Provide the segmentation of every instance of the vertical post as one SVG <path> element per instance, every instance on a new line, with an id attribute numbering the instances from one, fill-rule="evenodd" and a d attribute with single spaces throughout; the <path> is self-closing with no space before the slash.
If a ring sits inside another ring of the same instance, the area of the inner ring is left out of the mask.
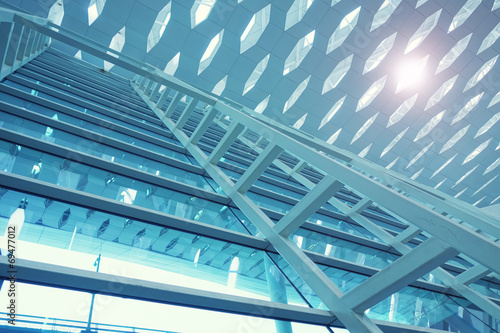
<path id="1" fill-rule="evenodd" d="M 93 310 L 95 297 L 95 293 L 93 293 L 92 296 L 89 313 L 89 317 L 88 319 L 87 326 L 86 330 L 82 331 L 82 333 L 93 333 L 90 328 L 92 319 Z M 97 266 L 96 271 L 97 272 L 99 272 L 101 258 L 102 244 L 101 245 L 101 249 L 99 255 L 94 264 L 94 266 Z"/>

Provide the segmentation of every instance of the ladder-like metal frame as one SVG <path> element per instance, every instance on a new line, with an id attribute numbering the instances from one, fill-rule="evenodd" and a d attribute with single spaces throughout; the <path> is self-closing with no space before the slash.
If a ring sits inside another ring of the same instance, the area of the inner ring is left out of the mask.
<path id="1" fill-rule="evenodd" d="M 491 272 L 500 273 L 500 264 L 491 253 L 498 253 L 500 247 L 496 241 L 500 235 L 500 229 L 493 218 L 482 214 L 472 215 L 473 208 L 462 209 L 455 201 L 448 202 L 440 199 L 437 191 L 433 193 L 390 173 L 383 173 L 368 162 L 339 150 L 332 149 L 303 134 L 283 127 L 247 109 L 240 110 L 220 100 L 211 105 L 198 100 L 194 95 L 179 116 L 173 113 L 180 105 L 180 97 L 190 93 L 176 91 L 165 112 L 162 107 L 173 89 L 165 86 L 158 103 L 154 101 L 162 85 L 158 80 L 136 76 L 131 85 L 155 113 L 225 192 L 254 224 L 340 321 L 349 329 L 356 332 L 380 332 L 379 328 L 365 315 L 364 311 L 431 271 L 440 279 L 489 314 L 500 320 L 500 307 L 467 285 Z M 401 253 L 402 257 L 349 292 L 345 294 L 287 237 L 309 217 L 327 201 Z M 276 225 L 246 194 L 252 185 L 272 163 L 310 190 Z M 218 162 L 236 141 L 245 144 L 258 155 L 242 176 L 235 182 L 218 167 Z M 375 202 L 408 224 L 407 229 L 395 237 L 362 215 L 363 211 Z M 218 126 L 227 132 L 212 152 L 208 154 L 201 150 L 198 143 L 210 126 Z M 460 254 L 466 256 L 477 265 L 456 277 L 438 266 Z M 354 207 L 350 207 L 332 196 L 344 187 L 353 190 L 363 198 Z M 191 124 L 198 122 L 193 132 L 184 127 L 191 117 L 196 118 L 193 105 L 199 105 L 204 112 L 201 120 L 194 119 Z M 431 237 L 414 249 L 410 248 L 406 243 L 423 232 Z M 324 176 L 317 184 L 306 178 L 301 172 L 306 167 Z M 278 157 L 285 152 L 298 160 L 297 164 L 291 168 Z M 435 205 L 431 209 L 416 201 L 428 198 Z M 467 224 L 449 219 L 456 216 L 467 217 Z M 403 195 L 399 187 L 408 190 Z M 366 167 L 362 173 L 357 170 Z"/>
<path id="2" fill-rule="evenodd" d="M 471 206 L 391 172 L 358 157 L 268 119 L 252 111 L 196 89 L 156 69 L 46 21 L 1 10 L 1 28 L 9 31 L 7 39 L 0 37 L 0 44 L 6 47 L 1 60 L 1 73 L 6 75 L 36 56 L 46 48 L 52 38 L 56 39 L 138 74 L 131 84 L 148 105 L 251 221 L 256 225 L 274 247 L 279 252 L 341 322 L 352 332 L 381 332 L 380 328 L 364 314 L 365 310 L 427 273 L 431 271 L 442 281 L 489 314 L 500 320 L 500 307 L 467 285 L 489 274 L 500 274 L 500 265 L 494 254 L 499 253 L 500 221 Z M 333 205 L 356 222 L 399 251 L 402 257 L 349 292 L 345 294 L 287 237 L 326 201 Z M 271 163 L 281 169 L 311 191 L 279 221 L 275 223 L 245 194 Z M 219 168 L 218 162 L 236 140 L 253 150 L 258 156 L 236 183 Z M 373 202 L 408 224 L 407 229 L 395 237 L 362 215 Z M 210 126 L 218 126 L 227 132 L 212 152 L 208 154 L 201 149 L 198 143 Z M 459 254 L 476 265 L 455 277 L 438 266 Z M 345 186 L 363 198 L 351 208 L 332 196 Z M 422 232 L 429 238 L 414 249 L 408 246 L 408 242 Z M 307 168 L 322 176 L 318 183 L 311 181 L 301 171 Z M 189 96 L 189 102 L 179 117 L 175 112 L 183 96 Z M 292 167 L 282 161 L 279 157 L 285 153 L 295 157 L 297 163 Z M 185 127 L 201 111 L 204 118 L 195 120 L 197 128 L 192 132 Z M 170 99 L 166 112 L 161 108 Z"/>

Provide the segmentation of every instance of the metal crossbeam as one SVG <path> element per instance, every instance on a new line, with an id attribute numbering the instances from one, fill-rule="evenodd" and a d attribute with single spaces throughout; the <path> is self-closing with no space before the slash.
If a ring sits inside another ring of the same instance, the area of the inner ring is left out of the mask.
<path id="1" fill-rule="evenodd" d="M 276 232 L 285 237 L 287 237 L 298 228 L 330 198 L 341 189 L 343 188 L 343 184 L 334 178 L 329 176 L 327 176 L 322 180 L 302 199 L 276 224 L 274 228 Z"/>
<path id="2" fill-rule="evenodd" d="M 183 128 L 196 106 L 199 101 L 195 99 L 192 99 L 186 106 L 178 120 L 175 127 L 180 129 Z"/>
<path id="3" fill-rule="evenodd" d="M 269 142 L 267 146 L 238 180 L 235 185 L 236 190 L 242 193 L 246 192 L 274 160 L 283 152 L 282 148 Z"/>

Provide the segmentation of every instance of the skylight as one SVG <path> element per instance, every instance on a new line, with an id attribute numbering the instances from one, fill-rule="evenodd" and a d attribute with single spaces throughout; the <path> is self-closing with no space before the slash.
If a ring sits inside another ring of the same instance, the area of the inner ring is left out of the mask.
<path id="1" fill-rule="evenodd" d="M 338 111 L 344 102 L 347 95 L 346 95 L 340 99 L 340 100 L 336 102 L 326 115 L 324 116 L 318 129 L 319 130 L 320 129 L 327 124 Z"/>
<path id="2" fill-rule="evenodd" d="M 445 111 L 446 110 L 444 110 L 429 120 L 429 121 L 417 134 L 414 140 L 414 142 L 415 142 L 424 137 L 433 129 L 440 123 L 443 118 Z"/>
<path id="3" fill-rule="evenodd" d="M 387 75 L 385 75 L 385 76 L 373 83 L 370 87 L 360 99 L 359 99 L 355 113 L 361 110 L 371 104 L 371 103 L 378 95 L 381 92 L 385 85 L 387 77 Z"/>
<path id="4" fill-rule="evenodd" d="M 436 74 L 444 70 L 453 64 L 453 63 L 466 49 L 471 38 L 472 34 L 471 32 L 470 34 L 465 37 L 458 42 L 456 44 L 443 58 L 440 62 L 436 71 Z"/>
<path id="5" fill-rule="evenodd" d="M 333 33 L 330 38 L 328 42 L 326 54 L 328 54 L 341 45 L 345 41 L 356 25 L 358 20 L 361 7 L 359 7 L 344 17 L 337 28 Z"/>
<path id="6" fill-rule="evenodd" d="M 269 53 L 266 57 L 257 64 L 249 78 L 245 84 L 243 94 L 244 95 L 253 88 L 265 70 L 267 66 L 270 57 Z"/>
<path id="7" fill-rule="evenodd" d="M 88 9 L 88 21 L 89 26 L 93 24 L 93 23 L 101 14 L 103 10 L 106 0 L 91 0 Z"/>
<path id="8" fill-rule="evenodd" d="M 215 86 L 212 91 L 212 93 L 213 93 L 220 96 L 225 89 L 228 76 L 227 74 L 226 76 L 219 81 Z"/>
<path id="9" fill-rule="evenodd" d="M 299 84 L 299 85 L 296 89 L 292 94 L 285 104 L 283 111 L 283 114 L 289 110 L 295 103 L 299 98 L 306 88 L 308 84 L 311 77 L 312 76 L 308 76 L 303 82 Z"/>
<path id="10" fill-rule="evenodd" d="M 453 19 L 451 24 L 448 30 L 448 32 L 450 32 L 454 30 L 464 23 L 472 14 L 480 4 L 482 0 L 468 0 L 456 15 Z"/>
<path id="11" fill-rule="evenodd" d="M 300 129 L 303 125 L 305 122 L 306 118 L 308 114 L 307 113 L 305 114 L 300 118 L 296 121 L 292 127 L 297 128 L 295 129 Z"/>
<path id="12" fill-rule="evenodd" d="M 497 55 L 484 64 L 468 82 L 464 90 L 464 92 L 468 90 L 476 85 L 481 81 L 484 76 L 486 76 L 493 67 L 495 64 L 498 57 L 498 55 Z"/>
<path id="13" fill-rule="evenodd" d="M 399 158 L 399 156 L 397 157 L 390 163 L 386 166 L 386 169 L 390 169 L 395 165 Z"/>
<path id="14" fill-rule="evenodd" d="M 191 14 L 191 28 L 194 28 L 201 23 L 207 19 L 215 4 L 216 0 L 195 0 L 190 12 Z"/>
<path id="15" fill-rule="evenodd" d="M 240 38 L 241 45 L 240 48 L 240 53 L 244 52 L 256 44 L 269 23 L 271 10 L 271 3 L 257 13 L 253 15 L 249 23 Z"/>
<path id="16" fill-rule="evenodd" d="M 386 147 L 381 154 L 380 157 L 381 158 L 393 148 L 401 139 L 405 134 L 409 128 L 408 126 L 405 130 L 404 130 L 393 139 Z"/>
<path id="17" fill-rule="evenodd" d="M 442 9 L 440 9 L 426 19 L 410 39 L 407 45 L 407 47 L 404 53 L 406 54 L 418 47 L 425 39 L 431 32 L 437 24 L 441 13 Z"/>
<path id="18" fill-rule="evenodd" d="M 372 147 L 372 143 L 371 143 L 361 151 L 358 155 L 358 156 L 362 158 L 366 157 L 366 156 L 371 148 Z"/>
<path id="19" fill-rule="evenodd" d="M 110 43 L 109 48 L 117 52 L 121 52 L 124 46 L 125 42 L 125 25 L 112 39 Z M 104 69 L 108 71 L 115 65 L 109 62 L 105 61 L 104 62 Z M 113 52 L 107 51 L 108 54 L 112 56 L 117 57 Z"/>
<path id="20" fill-rule="evenodd" d="M 299 22 L 304 16 L 314 1 L 315 0 L 295 0 L 290 8 L 287 13 L 286 17 L 285 26 L 285 30 L 287 30 L 291 27 Z"/>
<path id="21" fill-rule="evenodd" d="M 394 12 L 401 2 L 401 0 L 385 0 L 374 16 L 370 31 L 374 30 L 385 23 Z"/>
<path id="22" fill-rule="evenodd" d="M 500 102 L 500 92 L 498 93 L 493 97 L 488 106 L 488 108 L 489 108 L 499 102 Z"/>
<path id="23" fill-rule="evenodd" d="M 337 64 L 337 65 L 325 81 L 323 86 L 322 93 L 323 94 L 335 88 L 346 74 L 350 68 L 352 62 L 353 56 L 352 54 L 346 58 Z"/>
<path id="24" fill-rule="evenodd" d="M 430 143 L 419 152 L 409 163 L 406 167 L 406 169 L 407 169 L 415 163 L 431 148 L 434 143 L 434 141 L 433 141 Z"/>
<path id="25" fill-rule="evenodd" d="M 415 95 L 406 100 L 403 103 L 390 117 L 387 126 L 387 128 L 395 124 L 401 120 L 415 104 L 418 96 L 418 94 L 415 94 Z"/>
<path id="26" fill-rule="evenodd" d="M 432 107 L 440 102 L 444 97 L 452 88 L 456 81 L 458 77 L 458 73 L 457 75 L 442 84 L 442 85 L 429 99 L 424 110 L 426 110 Z"/>
<path id="27" fill-rule="evenodd" d="M 178 52 L 167 64 L 164 70 L 165 73 L 173 76 L 175 73 L 179 65 L 180 56 L 180 52 Z"/>
<path id="28" fill-rule="evenodd" d="M 294 48 L 285 61 L 284 72 L 283 70 L 283 75 L 285 75 L 297 68 L 304 59 L 312 47 L 314 41 L 315 31 L 313 30 L 308 34 L 298 41 Z"/>
<path id="29" fill-rule="evenodd" d="M 436 175 L 441 171 L 448 165 L 453 161 L 458 154 L 457 152 L 456 154 L 445 162 L 440 168 L 436 170 L 430 178 L 432 178 Z"/>
<path id="30" fill-rule="evenodd" d="M 500 165 L 500 156 L 499 158 L 486 168 L 485 172 L 482 174 L 484 175 L 492 171 Z"/>
<path id="31" fill-rule="evenodd" d="M 496 40 L 500 37 L 500 23 L 498 23 L 494 29 L 489 33 L 483 41 L 477 53 L 478 54 L 489 48 L 490 46 L 494 44 Z"/>
<path id="32" fill-rule="evenodd" d="M 331 136 L 330 137 L 327 141 L 328 144 L 332 144 L 337 140 L 342 129 L 341 128 L 339 129 Z"/>
<path id="33" fill-rule="evenodd" d="M 64 15 L 64 9 L 63 0 L 57 0 L 51 7 L 48 14 L 48 20 L 52 21 L 53 23 L 57 25 L 61 25 Z"/>
<path id="34" fill-rule="evenodd" d="M 198 72 L 198 76 L 199 75 L 209 66 L 216 54 L 221 45 L 224 31 L 224 28 L 220 33 L 215 36 L 210 42 L 202 57 L 200 61 Z"/>
<path id="35" fill-rule="evenodd" d="M 484 92 L 469 100 L 463 108 L 456 114 L 451 123 L 451 125 L 452 125 L 464 118 L 469 112 L 473 110 L 476 105 L 478 104 L 484 93 Z"/>
<path id="36" fill-rule="evenodd" d="M 268 95 L 265 99 L 260 102 L 255 109 L 255 113 L 256 112 L 261 114 L 267 107 L 270 97 L 270 95 Z"/>
<path id="37" fill-rule="evenodd" d="M 364 67 L 363 74 L 365 74 L 376 68 L 385 57 L 389 53 L 393 46 L 396 38 L 397 31 L 390 36 L 385 39 L 380 43 L 372 54 L 367 60 Z"/>
<path id="38" fill-rule="evenodd" d="M 472 174 L 479 165 L 478 163 L 476 166 L 467 172 L 457 181 L 456 182 L 452 187 L 452 188 L 456 186 L 462 182 L 464 180 L 471 174 Z"/>
<path id="39" fill-rule="evenodd" d="M 469 162 L 479 155 L 489 144 L 491 142 L 492 138 L 489 139 L 481 144 L 468 155 L 464 160 L 462 164 L 465 164 Z"/>
<path id="40" fill-rule="evenodd" d="M 470 126 L 470 124 L 469 124 L 453 135 L 443 146 L 440 152 L 439 151 L 440 154 L 446 151 L 451 148 L 465 135 L 468 130 Z"/>
<path id="41" fill-rule="evenodd" d="M 158 14 L 151 30 L 149 33 L 147 41 L 147 52 L 149 52 L 159 41 L 165 30 L 166 26 L 170 20 L 171 14 L 171 2 L 169 2 Z"/>
<path id="42" fill-rule="evenodd" d="M 476 138 L 481 135 L 485 133 L 492 127 L 500 120 L 500 112 L 493 116 L 479 129 L 474 138 Z"/>
<path id="43" fill-rule="evenodd" d="M 365 123 L 358 131 L 354 136 L 350 144 L 352 144 L 351 145 L 361 137 L 370 127 L 375 121 L 379 113 L 377 112 L 375 115 L 368 119 Z"/>

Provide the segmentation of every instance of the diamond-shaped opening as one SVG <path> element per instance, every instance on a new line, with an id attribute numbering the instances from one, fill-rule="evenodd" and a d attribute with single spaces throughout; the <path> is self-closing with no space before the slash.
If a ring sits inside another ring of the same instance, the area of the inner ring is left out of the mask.
<path id="1" fill-rule="evenodd" d="M 60 26 L 62 22 L 64 15 L 64 7 L 63 0 L 57 0 L 51 7 L 48 14 L 48 20 L 52 21 L 55 24 Z"/>
<path id="2" fill-rule="evenodd" d="M 436 170 L 430 178 L 432 178 L 440 172 L 448 165 L 453 161 L 458 154 L 458 153 L 456 154 L 452 157 L 447 160 L 441 167 Z"/>
<path id="3" fill-rule="evenodd" d="M 485 133 L 493 127 L 500 119 L 500 112 L 491 117 L 480 129 L 479 129 L 474 138 L 476 138 L 481 135 Z"/>
<path id="4" fill-rule="evenodd" d="M 442 9 L 440 9 L 425 20 L 410 39 L 407 45 L 407 47 L 404 53 L 406 54 L 418 47 L 426 38 L 431 32 L 437 24 L 441 13 Z"/>
<path id="5" fill-rule="evenodd" d="M 408 131 L 409 127 L 407 127 L 407 128 L 397 135 L 384 149 L 380 156 L 380 158 L 381 158 L 393 148 L 401 139 L 405 134 Z"/>
<path id="6" fill-rule="evenodd" d="M 213 93 L 220 96 L 225 89 L 228 76 L 227 75 L 219 81 L 214 87 L 212 91 L 212 93 Z"/>
<path id="7" fill-rule="evenodd" d="M 293 127 L 297 129 L 300 129 L 303 125 L 304 124 L 307 117 L 308 113 L 305 114 L 294 123 Z"/>
<path id="8" fill-rule="evenodd" d="M 464 87 L 464 92 L 468 90 L 478 84 L 489 72 L 494 66 L 498 57 L 498 55 L 497 55 L 484 64 L 469 80 L 467 83 L 465 89 Z"/>
<path id="9" fill-rule="evenodd" d="M 323 118 L 318 129 L 319 130 L 320 129 L 327 124 L 338 111 L 344 102 L 347 95 L 346 95 L 343 97 L 333 105 L 333 106 L 329 111 Z"/>
<path id="10" fill-rule="evenodd" d="M 287 30 L 291 27 L 299 22 L 304 16 L 314 1 L 315 0 L 295 0 L 290 8 L 287 13 L 286 17 L 285 26 L 285 30 Z"/>
<path id="11" fill-rule="evenodd" d="M 323 86 L 322 93 L 323 94 L 335 88 L 346 74 L 350 68 L 353 58 L 352 54 L 346 58 L 337 64 L 337 65 L 325 81 Z"/>
<path id="12" fill-rule="evenodd" d="M 387 75 L 386 75 L 372 84 L 368 90 L 365 93 L 359 100 L 357 105 L 356 112 L 360 111 L 361 110 L 371 104 L 372 102 L 378 95 L 383 89 L 385 85 L 387 77 Z"/>
<path id="13" fill-rule="evenodd" d="M 209 66 L 216 54 L 221 45 L 223 36 L 224 30 L 223 30 L 218 34 L 211 40 L 200 61 L 198 72 L 198 76 L 200 74 Z"/>
<path id="14" fill-rule="evenodd" d="M 479 102 L 483 96 L 484 92 L 480 94 L 479 94 L 468 101 L 464 107 L 456 114 L 451 123 L 451 125 L 452 125 L 464 118 L 467 114 L 472 111 Z"/>
<path id="15" fill-rule="evenodd" d="M 338 138 L 342 129 L 341 128 L 339 129 L 331 136 L 330 137 L 326 142 L 329 144 L 333 144 Z"/>
<path id="16" fill-rule="evenodd" d="M 106 0 L 91 0 L 88 9 L 88 21 L 89 26 L 100 16 L 103 10 Z"/>
<path id="17" fill-rule="evenodd" d="M 215 4 L 216 0 L 195 0 L 190 12 L 191 18 L 191 28 L 195 27 L 207 19 Z"/>
<path id="18" fill-rule="evenodd" d="M 466 133 L 468 130 L 470 126 L 470 124 L 466 126 L 453 135 L 443 146 L 439 153 L 441 154 L 442 153 L 453 147 Z"/>
<path id="19" fill-rule="evenodd" d="M 110 43 L 109 48 L 118 52 L 121 52 L 124 46 L 125 42 L 125 25 L 112 39 Z M 108 71 L 115 65 L 109 62 L 105 61 L 104 62 L 104 69 Z M 107 51 L 108 54 L 115 57 L 117 56 L 109 51 Z"/>
<path id="20" fill-rule="evenodd" d="M 258 63 L 247 81 L 245 84 L 243 94 L 244 95 L 253 88 L 267 67 L 268 62 L 270 57 L 269 53 L 266 57 Z"/>
<path id="21" fill-rule="evenodd" d="M 330 38 L 328 42 L 326 54 L 328 54 L 341 45 L 345 41 L 356 25 L 358 20 L 361 7 L 358 7 L 342 19 L 339 25 L 333 33 Z"/>
<path id="22" fill-rule="evenodd" d="M 370 31 L 374 30 L 385 23 L 394 12 L 401 2 L 403 0 L 385 0 L 379 9 L 374 16 L 373 19 L 372 25 Z"/>
<path id="23" fill-rule="evenodd" d="M 361 137 L 371 126 L 375 121 L 379 114 L 378 111 L 374 116 L 370 117 L 358 131 L 354 136 L 350 144 L 352 144 L 351 145 Z"/>
<path id="24" fill-rule="evenodd" d="M 430 143 L 419 152 L 409 163 L 406 167 L 406 169 L 407 169 L 415 163 L 431 148 L 434 143 L 434 141 L 433 141 Z"/>
<path id="25" fill-rule="evenodd" d="M 495 28 L 493 28 L 491 32 L 487 35 L 481 44 L 481 45 L 477 53 L 478 54 L 487 49 L 494 44 L 496 40 L 500 37 L 500 23 L 498 23 Z"/>
<path id="26" fill-rule="evenodd" d="M 164 70 L 165 73 L 173 76 L 175 73 L 179 65 L 180 56 L 180 52 L 178 52 L 167 64 Z"/>
<path id="27" fill-rule="evenodd" d="M 472 14 L 480 4 L 482 0 L 468 0 L 460 10 L 455 16 L 452 21 L 448 30 L 448 32 L 450 32 L 454 30 L 463 24 Z"/>
<path id="28" fill-rule="evenodd" d="M 299 40 L 285 61 L 284 72 L 283 70 L 283 75 L 285 75 L 297 68 L 304 59 L 312 47 L 314 40 L 315 32 L 314 30 Z"/>
<path id="29" fill-rule="evenodd" d="M 252 16 L 250 21 L 240 38 L 241 44 L 240 49 L 240 53 L 244 52 L 256 44 L 269 23 L 271 10 L 271 3 Z"/>
<path id="30" fill-rule="evenodd" d="M 149 52 L 159 41 L 164 32 L 167 25 L 170 19 L 171 15 L 171 2 L 169 2 L 158 14 L 153 25 L 153 26 L 148 35 L 147 44 L 147 52 Z"/>
<path id="31" fill-rule="evenodd" d="M 436 75 L 437 74 L 452 65 L 455 60 L 464 52 L 467 47 L 472 35 L 472 33 L 462 39 L 444 56 L 440 62 L 436 71 Z"/>
<path id="32" fill-rule="evenodd" d="M 255 109 L 255 112 L 262 114 L 262 113 L 267 107 L 270 97 L 270 95 L 268 95 L 265 99 L 260 102 Z"/>
<path id="33" fill-rule="evenodd" d="M 412 109 L 416 102 L 418 95 L 419 94 L 415 94 L 415 95 L 404 101 L 402 105 L 390 116 L 388 123 L 386 127 L 388 128 L 393 125 L 400 121 L 408 112 L 411 108 Z"/>
<path id="34" fill-rule="evenodd" d="M 497 168 L 500 164 L 500 156 L 498 159 L 494 161 L 491 165 L 488 166 L 483 174 L 484 175 L 492 171 Z"/>
<path id="35" fill-rule="evenodd" d="M 376 68 L 387 55 L 393 47 L 396 37 L 397 31 L 390 36 L 385 39 L 380 43 L 372 54 L 367 60 L 364 67 L 363 74 L 365 74 Z"/>
<path id="36" fill-rule="evenodd" d="M 485 149 L 486 149 L 490 142 L 491 142 L 492 138 L 489 139 L 481 144 L 468 155 L 464 160 L 462 164 L 462 165 L 467 163 L 474 159 L 475 158 Z"/>
<path id="37" fill-rule="evenodd" d="M 301 82 L 294 92 L 292 94 L 285 104 L 283 111 L 283 114 L 289 110 L 295 103 L 299 98 L 301 95 L 305 90 L 309 82 L 311 76 L 309 76 L 302 82 Z"/>
<path id="38" fill-rule="evenodd" d="M 458 73 L 457 75 L 443 83 L 441 86 L 429 99 L 424 110 L 426 110 L 432 107 L 441 101 L 444 97 L 452 88 L 456 81 L 458 77 Z"/>
<path id="39" fill-rule="evenodd" d="M 431 119 L 417 134 L 414 140 L 414 142 L 415 142 L 424 137 L 428 134 L 440 123 L 443 118 L 445 111 L 442 111 Z"/>

